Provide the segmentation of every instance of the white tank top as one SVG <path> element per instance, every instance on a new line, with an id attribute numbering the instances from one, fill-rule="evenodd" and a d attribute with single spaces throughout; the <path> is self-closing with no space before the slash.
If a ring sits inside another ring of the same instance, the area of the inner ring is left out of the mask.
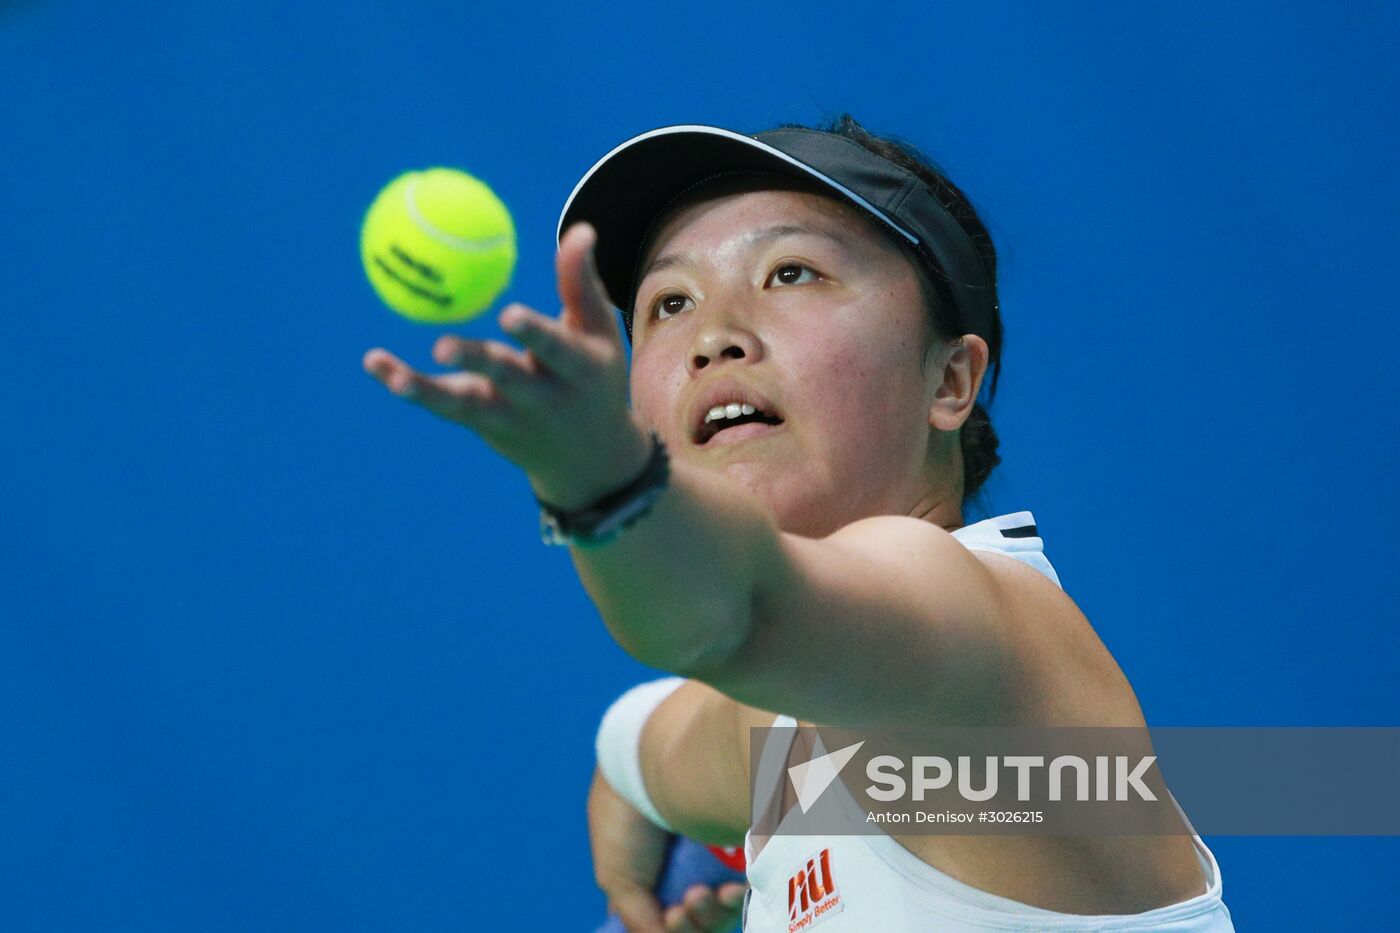
<path id="1" fill-rule="evenodd" d="M 819 927 L 821 933 L 982 933 L 989 931 L 1119 931 L 1149 929 L 1154 933 L 1217 933 L 1234 929 L 1223 901 L 1220 873 L 1213 855 L 1197 835 L 1192 838 L 1208 885 L 1205 893 L 1173 905 L 1131 915 L 1073 915 L 1038 908 L 974 888 L 930 866 L 887 834 L 825 836 L 781 834 L 782 822 L 756 858 L 748 834 L 745 843 L 750 889 L 744 905 L 743 933 L 799 933 Z M 991 518 L 955 530 L 951 533 L 969 549 L 998 551 L 1025 563 L 1061 585 L 1045 554 L 1031 512 L 1022 511 Z M 782 794 L 792 730 L 772 733 L 757 764 L 756 786 L 763 794 Z M 860 818 L 864 812 L 839 779 L 830 786 Z M 792 716 L 778 716 L 773 727 L 795 727 Z M 818 738 L 815 755 L 825 754 Z"/>

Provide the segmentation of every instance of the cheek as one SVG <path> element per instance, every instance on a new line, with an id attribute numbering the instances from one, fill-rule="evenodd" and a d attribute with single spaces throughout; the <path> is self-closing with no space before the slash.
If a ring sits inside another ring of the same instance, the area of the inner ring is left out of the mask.
<path id="1" fill-rule="evenodd" d="M 646 424 L 659 430 L 664 437 L 672 419 L 668 416 L 674 411 L 679 385 L 676 379 L 668 377 L 661 367 L 657 366 L 652 356 L 644 354 L 634 357 L 629 375 L 629 390 L 633 410 Z"/>
<path id="2" fill-rule="evenodd" d="M 912 349 L 881 339 L 873 339 L 866 329 L 843 338 L 814 345 L 801 362 L 800 382 L 804 387 L 804 408 L 816 433 L 827 438 L 825 446 L 857 456 L 884 456 L 891 445 L 905 446 L 907 429 L 914 431 L 923 420 L 922 405 L 923 384 Z"/>

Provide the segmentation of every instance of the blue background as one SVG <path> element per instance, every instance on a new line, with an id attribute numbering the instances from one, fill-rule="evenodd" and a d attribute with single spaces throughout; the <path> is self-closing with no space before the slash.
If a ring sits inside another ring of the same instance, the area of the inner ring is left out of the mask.
<path id="1" fill-rule="evenodd" d="M 357 224 L 377 189 L 401 170 L 450 163 L 487 179 L 515 212 L 522 258 L 507 298 L 556 312 L 552 265 L 556 216 L 580 174 L 621 139 L 668 122 L 712 122 L 747 131 L 849 111 L 875 131 L 905 135 L 939 161 L 984 211 L 1000 247 L 1007 340 L 1002 391 L 992 409 L 1006 458 L 989 486 L 988 512 L 1033 510 L 1062 579 L 1120 661 L 1154 724 L 1399 724 L 1396 379 L 1396 7 L 1392 4 L 832 4 L 97 3 L 28 1 L 0 7 L 0 482 L 0 925 L 8 929 L 588 929 L 604 906 L 592 883 L 583 807 L 596 719 L 612 696 L 650 674 L 611 643 L 561 551 L 541 548 L 524 476 L 476 439 L 392 398 L 360 370 L 361 353 L 381 343 L 424 365 L 435 331 L 396 319 L 377 302 L 358 268 Z M 1359 929 L 1388 922 L 1400 847 L 1394 839 L 1211 838 L 1240 929 Z M 496 333 L 491 314 L 463 328 L 477 337 Z"/>

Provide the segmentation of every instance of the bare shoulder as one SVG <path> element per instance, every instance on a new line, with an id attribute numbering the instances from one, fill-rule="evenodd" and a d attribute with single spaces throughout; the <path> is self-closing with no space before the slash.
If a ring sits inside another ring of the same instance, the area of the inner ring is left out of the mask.
<path id="1" fill-rule="evenodd" d="M 987 569 L 994 582 L 1001 625 L 1028 690 L 1019 717 L 1025 724 L 1142 726 L 1141 711 L 1127 679 L 1091 623 L 1070 595 L 1039 571 L 1014 558 L 998 552 L 977 550 L 968 552 Z"/>

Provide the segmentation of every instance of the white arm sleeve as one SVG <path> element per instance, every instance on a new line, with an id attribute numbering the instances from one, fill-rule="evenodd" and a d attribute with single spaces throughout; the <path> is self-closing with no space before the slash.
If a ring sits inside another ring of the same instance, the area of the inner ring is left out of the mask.
<path id="1" fill-rule="evenodd" d="M 604 777 L 614 790 L 657 826 L 670 832 L 674 831 L 657 811 L 646 790 L 640 766 L 639 747 L 643 727 L 658 705 L 686 681 L 680 677 L 669 677 L 635 686 L 616 700 L 605 713 L 596 738 L 596 753 L 598 765 Z"/>

